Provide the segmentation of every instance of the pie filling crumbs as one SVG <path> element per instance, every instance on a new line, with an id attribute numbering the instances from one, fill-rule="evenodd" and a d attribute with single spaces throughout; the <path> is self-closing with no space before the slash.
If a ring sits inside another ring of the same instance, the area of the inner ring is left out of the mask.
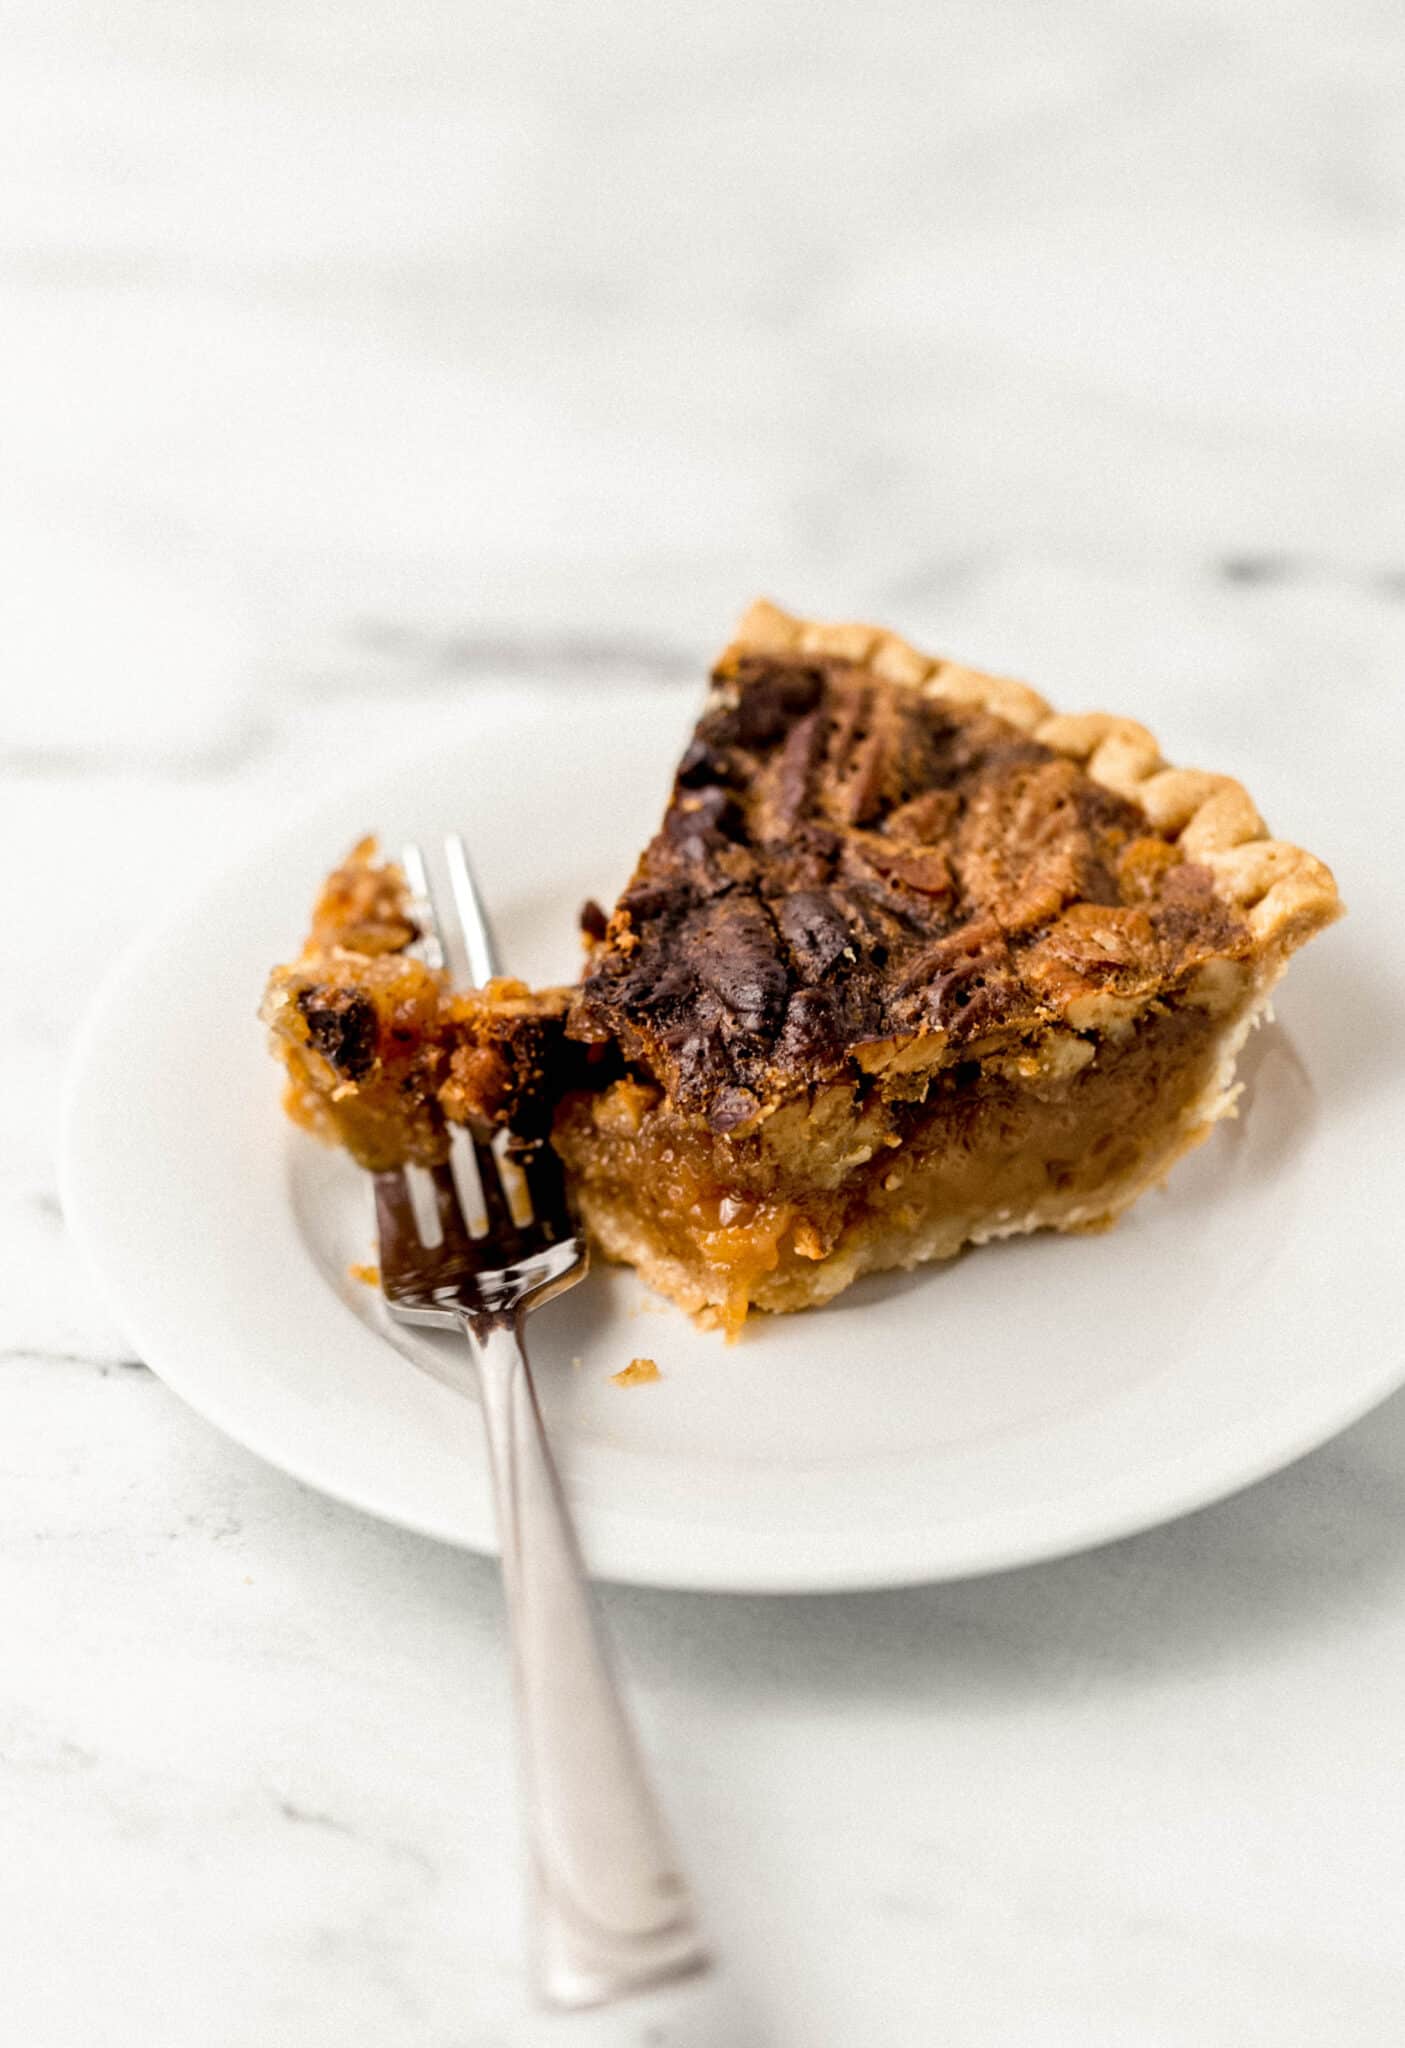
<path id="1" fill-rule="evenodd" d="M 613 1384 L 623 1387 L 635 1386 L 659 1381 L 663 1377 L 656 1361 L 650 1357 L 636 1357 L 625 1367 L 610 1376 Z"/>
<path id="2" fill-rule="evenodd" d="M 589 906 L 586 971 L 579 987 L 536 992 L 507 979 L 458 995 L 407 950 L 417 936 L 403 877 L 364 841 L 324 888 L 301 959 L 273 974 L 263 1009 L 288 1072 L 290 1113 L 373 1168 L 445 1156 L 447 1122 L 506 1123 L 527 1139 L 551 1133 L 591 1237 L 703 1321 L 735 1332 L 751 1307 L 785 1311 L 826 1301 L 863 1273 L 951 1256 L 964 1244 L 1037 1228 L 1101 1228 L 1202 1137 L 1228 1105 L 1234 1053 L 1292 950 L 1340 912 L 1330 873 L 1309 855 L 1269 839 L 1239 784 L 1164 767 L 1143 728 L 1101 716 L 1060 720 L 1024 687 L 925 658 L 872 628 L 814 628 L 761 605 L 715 671 L 713 694 L 681 763 L 663 823 L 608 921 Z"/>

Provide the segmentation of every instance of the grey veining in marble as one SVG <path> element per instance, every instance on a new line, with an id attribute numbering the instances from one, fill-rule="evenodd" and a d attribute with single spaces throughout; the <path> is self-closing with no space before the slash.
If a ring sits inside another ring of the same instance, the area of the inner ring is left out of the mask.
<path id="1" fill-rule="evenodd" d="M 523 2010 L 505 1688 L 494 1570 L 316 1499 L 214 1436 L 138 1364 L 66 1251 L 51 1166 L 57 1093 L 79 999 L 177 880 L 184 887 L 299 802 L 482 688 L 686 687 L 750 594 L 893 623 L 1075 701 L 1145 702 L 1188 754 L 1245 767 L 1309 843 L 1333 757 L 1331 688 L 1359 691 L 1398 750 L 1405 648 L 1405 19 L 1394 4 L 1086 0 L 1050 5 L 518 5 L 15 3 L 0 20 L 0 835 L 7 889 L 0 1078 L 0 2033 L 23 2048 L 494 2048 L 566 2036 Z M 1398 1399 L 1313 1458 L 1216 1510 L 1092 1556 L 979 1584 L 816 1602 L 608 1594 L 648 1738 L 731 1969 L 734 2004 L 712 2047 L 1181 2048 L 1393 2048 L 1405 2006 L 1400 1686 L 1405 1675 L 1405 1406 Z M 1324 680 L 1321 715 L 1286 735 L 1267 716 L 1279 676 Z M 644 2012 L 575 2029 L 579 2040 L 682 2040 Z M 1367 840 L 1337 850 L 1370 884 Z"/>

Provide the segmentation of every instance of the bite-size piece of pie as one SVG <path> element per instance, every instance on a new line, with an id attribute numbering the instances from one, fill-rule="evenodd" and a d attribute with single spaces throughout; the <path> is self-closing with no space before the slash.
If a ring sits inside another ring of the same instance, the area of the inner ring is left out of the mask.
<path id="1" fill-rule="evenodd" d="M 594 919 L 582 983 L 534 995 L 517 982 L 457 996 L 405 950 L 417 936 L 404 879 L 363 845 L 327 887 L 303 958 L 274 975 L 264 1009 L 291 1074 L 293 1112 L 371 1166 L 443 1155 L 445 1121 L 479 1119 L 550 1131 L 592 1238 L 696 1316 L 734 1332 L 751 1306 L 786 1311 L 826 1301 L 863 1273 L 948 1257 L 966 1244 L 1045 1227 L 1082 1231 L 1107 1225 L 1232 1107 L 1234 1058 L 1292 952 L 1341 912 L 1331 872 L 1310 854 L 1269 838 L 1246 791 L 1230 778 L 1166 767 L 1144 727 L 1103 713 L 1059 717 L 1026 686 L 926 656 L 878 628 L 811 624 L 758 603 L 722 658 L 662 823 L 608 921 Z"/>

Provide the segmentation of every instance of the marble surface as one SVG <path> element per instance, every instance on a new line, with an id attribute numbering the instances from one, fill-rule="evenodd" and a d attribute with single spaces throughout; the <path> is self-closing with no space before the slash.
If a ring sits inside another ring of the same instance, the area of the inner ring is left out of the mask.
<path id="1" fill-rule="evenodd" d="M 1398 760 L 1404 639 L 1405 21 L 1389 3 L 778 6 L 278 6 L 15 1 L 0 22 L 1 845 L 10 878 L 0 1072 L 0 1997 L 15 2048 L 509 2048 L 543 2039 L 851 2047 L 1393 2045 L 1405 1999 L 1399 1690 L 1405 1677 L 1405 1401 L 1236 1501 L 1092 1556 L 976 1584 L 836 1600 L 727 1600 L 610 1590 L 604 1601 L 728 1969 L 723 2015 L 543 2022 L 524 2006 L 504 1667 L 494 1570 L 317 1499 L 214 1436 L 135 1360 L 65 1247 L 52 1162 L 56 1100 L 76 1012 L 94 976 L 169 896 L 419 722 L 465 719 L 479 687 L 601 692 L 645 675 L 683 687 L 754 590 L 821 611 L 875 615 L 1076 702 L 1139 706 L 1184 752 L 1242 767 L 1307 842 L 1333 777 L 1332 699 L 1358 692 Z M 1323 707 L 1288 732 L 1272 716 L 1284 675 Z"/>

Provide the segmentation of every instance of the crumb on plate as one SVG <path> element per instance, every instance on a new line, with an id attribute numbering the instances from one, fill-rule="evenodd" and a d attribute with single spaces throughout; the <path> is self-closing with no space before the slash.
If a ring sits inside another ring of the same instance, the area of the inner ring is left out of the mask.
<path id="1" fill-rule="evenodd" d="M 644 1384 L 660 1380 L 662 1375 L 656 1361 L 650 1357 L 635 1357 L 626 1367 L 611 1375 L 612 1383 L 621 1386 L 631 1386 Z"/>
<path id="2" fill-rule="evenodd" d="M 373 1263 L 352 1263 L 347 1270 L 351 1278 L 369 1287 L 375 1288 L 381 1285 L 380 1267 Z"/>

